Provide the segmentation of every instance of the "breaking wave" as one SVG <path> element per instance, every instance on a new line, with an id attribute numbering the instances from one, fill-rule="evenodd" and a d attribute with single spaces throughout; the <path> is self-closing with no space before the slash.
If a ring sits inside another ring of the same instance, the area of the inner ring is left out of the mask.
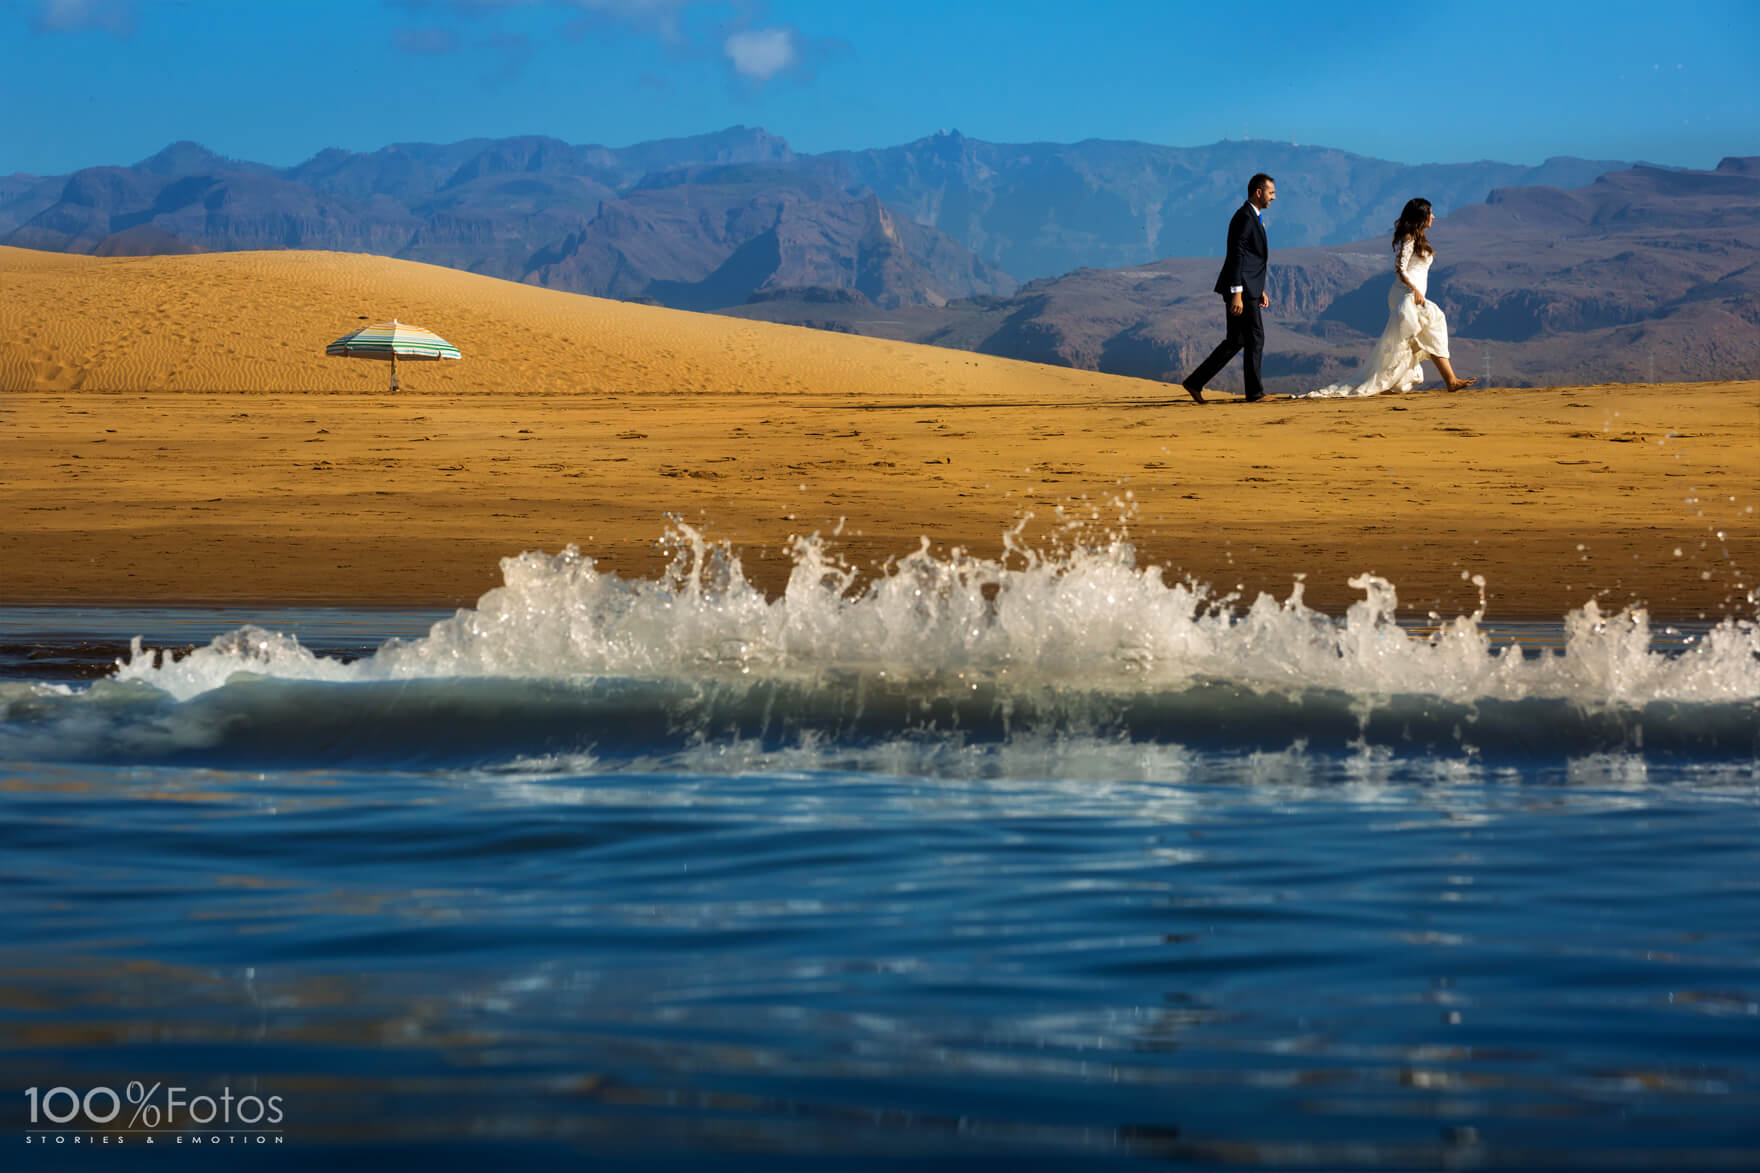
<path id="1" fill-rule="evenodd" d="M 918 763 L 986 747 L 1155 746 L 1234 754 L 1301 747 L 1317 753 L 1386 752 L 1488 761 L 1608 752 L 1742 763 L 1760 751 L 1760 626 L 1733 616 L 1677 650 L 1658 649 L 1642 609 L 1604 616 L 1593 601 L 1563 617 L 1563 646 L 1536 653 L 1494 644 L 1478 612 L 1414 635 L 1395 622 L 1395 585 L 1367 574 L 1350 581 L 1363 597 L 1340 619 L 1307 608 L 1299 581 L 1285 599 L 1223 597 L 1139 563 L 1124 536 L 1050 556 L 1022 546 L 1011 532 L 1000 560 L 916 551 L 867 581 L 818 536 L 797 541 L 786 591 L 773 600 L 746 579 L 736 553 L 676 521 L 665 539 L 676 557 L 657 579 L 623 579 L 576 550 L 503 559 L 504 584 L 417 639 L 394 640 L 354 662 L 313 654 L 294 637 L 245 626 L 179 658 L 135 645 L 110 678 L 83 689 L 46 684 L 0 686 L 0 759 L 200 763 L 238 767 L 356 764 L 432 768 L 566 761 L 571 769 L 712 768 L 780 752 L 833 764 L 905 745 Z"/>

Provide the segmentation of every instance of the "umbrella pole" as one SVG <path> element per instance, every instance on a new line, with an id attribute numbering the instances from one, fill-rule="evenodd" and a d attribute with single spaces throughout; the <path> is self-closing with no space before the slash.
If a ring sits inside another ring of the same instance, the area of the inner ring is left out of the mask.
<path id="1" fill-rule="evenodd" d="M 390 391 L 395 392 L 399 389 L 399 385 L 397 375 L 396 356 L 395 351 L 391 357 Z"/>

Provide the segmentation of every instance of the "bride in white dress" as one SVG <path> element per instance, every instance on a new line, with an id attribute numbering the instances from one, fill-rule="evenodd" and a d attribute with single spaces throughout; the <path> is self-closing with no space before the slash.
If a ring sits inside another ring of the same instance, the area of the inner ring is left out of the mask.
<path id="1" fill-rule="evenodd" d="M 1471 386 L 1476 380 L 1457 378 L 1450 363 L 1446 319 L 1440 308 L 1426 298 L 1427 280 L 1434 253 L 1425 232 L 1435 221 L 1430 201 L 1415 197 L 1407 202 L 1394 229 L 1395 279 L 1388 293 L 1389 322 L 1369 357 L 1362 382 L 1338 383 L 1296 397 L 1340 398 L 1369 396 L 1392 391 L 1409 391 L 1423 381 L 1422 362 L 1429 359 L 1450 392 Z"/>

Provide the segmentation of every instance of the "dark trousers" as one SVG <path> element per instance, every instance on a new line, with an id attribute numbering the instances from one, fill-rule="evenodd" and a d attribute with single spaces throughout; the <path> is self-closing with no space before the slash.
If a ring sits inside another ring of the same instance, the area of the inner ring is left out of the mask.
<path id="1" fill-rule="evenodd" d="M 1243 293 L 1243 312 L 1238 315 L 1228 314 L 1227 309 L 1229 298 L 1225 295 L 1223 300 L 1227 331 L 1225 339 L 1183 382 L 1186 387 L 1201 389 L 1212 379 L 1239 353 L 1244 353 L 1243 369 L 1247 399 L 1257 399 L 1264 394 L 1261 379 L 1261 360 L 1264 347 L 1264 329 L 1259 302 Z"/>

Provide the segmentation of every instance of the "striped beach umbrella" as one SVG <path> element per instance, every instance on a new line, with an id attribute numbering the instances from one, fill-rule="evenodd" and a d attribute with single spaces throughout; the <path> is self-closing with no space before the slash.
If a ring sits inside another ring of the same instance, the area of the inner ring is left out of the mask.
<path id="1" fill-rule="evenodd" d="M 423 361 L 460 358 L 461 354 L 455 346 L 429 330 L 394 320 L 361 328 L 330 343 L 325 350 L 328 356 L 376 359 L 391 361 L 390 391 L 399 389 L 396 366 L 398 360 Z"/>

